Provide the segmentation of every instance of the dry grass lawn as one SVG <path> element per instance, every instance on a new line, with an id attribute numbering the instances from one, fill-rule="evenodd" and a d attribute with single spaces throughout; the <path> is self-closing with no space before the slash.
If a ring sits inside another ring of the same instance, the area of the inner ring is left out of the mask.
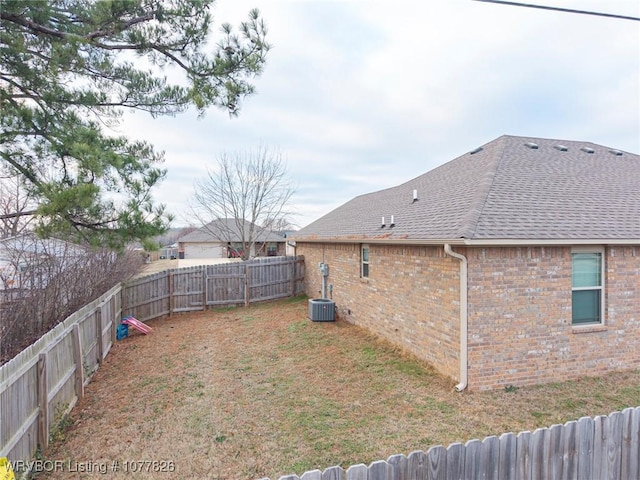
<path id="1" fill-rule="evenodd" d="M 443 444 L 527 430 L 640 405 L 640 370 L 562 384 L 487 393 L 455 393 L 452 381 L 439 376 L 422 363 L 402 353 L 351 324 L 310 322 L 306 317 L 307 299 L 300 298 L 243 308 L 207 311 L 148 322 L 155 329 L 149 336 L 134 335 L 116 344 L 88 387 L 86 398 L 72 410 L 70 427 L 44 455 L 46 459 L 79 462 L 121 462 L 121 471 L 114 475 L 59 472 L 47 478 L 256 479 L 267 476 L 274 480 L 282 475 L 340 464 L 344 467 Z M 124 474 L 123 461 L 174 461 L 174 473 Z"/>

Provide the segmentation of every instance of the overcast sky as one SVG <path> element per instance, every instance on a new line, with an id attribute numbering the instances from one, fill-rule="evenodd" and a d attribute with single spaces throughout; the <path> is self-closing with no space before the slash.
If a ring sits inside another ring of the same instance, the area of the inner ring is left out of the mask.
<path id="1" fill-rule="evenodd" d="M 193 113 L 155 120 L 143 114 L 127 115 L 122 131 L 133 138 L 147 140 L 166 153 L 167 178 L 155 192 L 155 199 L 176 215 L 177 227 L 191 222 L 186 200 L 193 195 L 194 180 L 204 175 L 222 152 L 248 151 L 261 145 L 281 151 L 292 179 L 298 186 L 292 202 L 301 228 L 357 195 L 394 186 L 428 171 L 504 134 L 586 141 L 640 154 L 640 22 L 485 3 L 468 0 L 412 1 L 331 1 L 219 0 L 214 9 L 215 31 L 223 21 L 237 25 L 256 6 L 269 27 L 268 40 L 272 45 L 263 75 L 254 81 L 258 92 L 243 102 L 240 117 L 232 119 L 224 112 L 212 110 L 201 120 Z M 590 1 L 586 0 L 529 0 L 533 3 L 640 17 L 639 0 Z"/>

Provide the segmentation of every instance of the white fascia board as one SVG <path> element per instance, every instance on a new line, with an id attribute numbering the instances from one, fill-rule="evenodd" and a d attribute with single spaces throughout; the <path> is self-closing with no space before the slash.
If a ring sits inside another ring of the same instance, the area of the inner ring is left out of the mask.
<path id="1" fill-rule="evenodd" d="M 640 239 L 572 239 L 569 238 L 565 239 L 472 239 L 467 239 L 462 243 L 466 246 L 548 246 L 593 245 L 640 245 Z"/>
<path id="2" fill-rule="evenodd" d="M 417 245 L 440 246 L 446 244 L 461 246 L 550 246 L 593 245 L 635 245 L 640 246 L 640 238 L 636 239 L 521 239 L 406 239 L 374 238 L 367 237 L 355 238 L 351 237 L 347 238 L 337 238 L 315 238 L 311 239 L 301 238 L 294 238 L 291 240 L 301 243 L 335 243 L 358 244 L 362 243 L 375 244 L 400 245 Z"/>
<path id="3" fill-rule="evenodd" d="M 300 244 L 305 243 L 331 243 L 354 244 L 363 244 L 361 243 L 372 244 L 399 245 L 416 245 L 437 246 L 441 246 L 447 243 L 452 245 L 465 246 L 464 239 L 397 239 L 364 237 L 356 238 L 348 237 L 350 238 L 315 238 L 311 239 L 299 238 L 293 238 L 293 240 Z"/>

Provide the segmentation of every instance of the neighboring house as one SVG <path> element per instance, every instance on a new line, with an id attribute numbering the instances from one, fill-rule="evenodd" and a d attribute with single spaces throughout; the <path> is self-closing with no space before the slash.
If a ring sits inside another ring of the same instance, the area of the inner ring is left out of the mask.
<path id="1" fill-rule="evenodd" d="M 30 233 L 0 240 L 0 290 L 26 290 L 37 289 L 45 287 L 54 265 L 58 267 L 64 266 L 65 262 L 73 262 L 76 258 L 84 253 L 82 247 L 57 239 L 42 239 Z"/>
<path id="2" fill-rule="evenodd" d="M 243 244 L 243 235 L 235 219 L 218 219 L 178 239 L 178 252 L 179 258 L 189 259 L 200 258 L 227 258 L 242 257 L 245 249 L 249 249 L 248 257 L 263 256 L 276 256 L 285 255 L 285 238 L 277 234 L 254 225 L 254 244 Z M 249 237 L 249 231 L 252 225 L 250 222 L 244 222 L 244 236 L 245 242 Z"/>
<path id="3" fill-rule="evenodd" d="M 457 388 L 485 389 L 565 380 L 617 370 L 640 368 L 640 156 L 586 142 L 503 136 L 397 187 L 356 197 L 295 234 L 296 251 L 311 266 L 324 262 L 329 265 L 328 289 L 336 303 L 339 318 L 361 325 L 415 354 L 458 382 Z M 307 268 L 306 294 L 319 297 L 322 278 L 317 268 Z"/>

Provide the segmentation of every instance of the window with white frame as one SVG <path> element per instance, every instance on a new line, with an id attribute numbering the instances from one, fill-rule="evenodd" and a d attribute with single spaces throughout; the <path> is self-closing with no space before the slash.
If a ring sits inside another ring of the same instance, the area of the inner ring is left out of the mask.
<path id="1" fill-rule="evenodd" d="M 369 245 L 363 244 L 361 248 L 361 277 L 365 278 L 369 276 Z"/>
<path id="2" fill-rule="evenodd" d="M 604 249 L 573 249 L 572 254 L 572 325 L 603 323 L 604 301 Z"/>

